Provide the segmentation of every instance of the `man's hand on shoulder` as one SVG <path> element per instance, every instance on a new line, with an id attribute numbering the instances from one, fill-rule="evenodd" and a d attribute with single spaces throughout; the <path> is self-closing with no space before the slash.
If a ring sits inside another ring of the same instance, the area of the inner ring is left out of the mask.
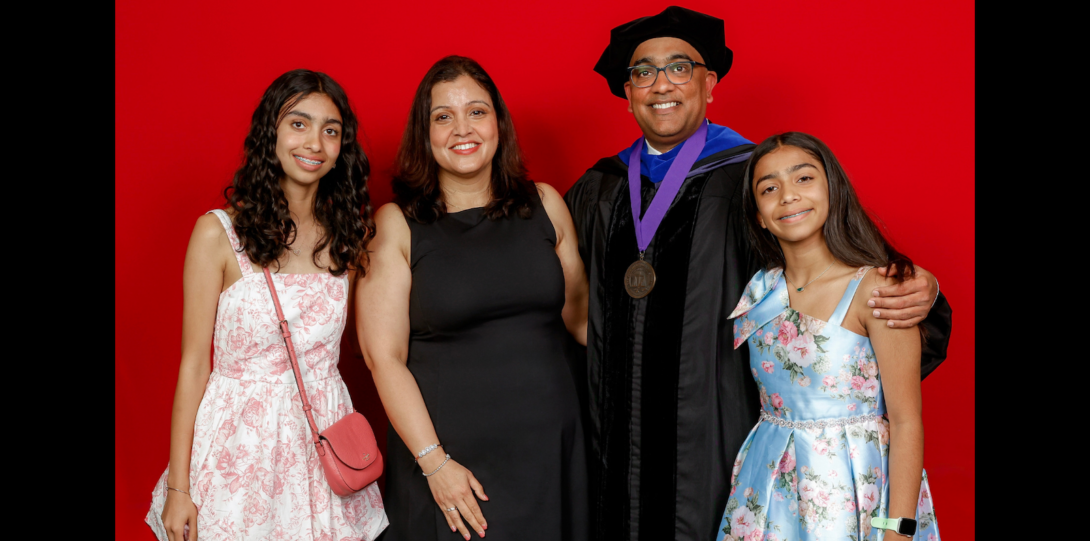
<path id="1" fill-rule="evenodd" d="M 924 320 L 933 305 L 938 293 L 938 283 L 933 275 L 921 267 L 915 265 L 915 275 L 907 277 L 901 282 L 881 287 L 876 287 L 872 292 L 872 296 L 867 305 L 873 309 L 872 317 L 888 320 L 887 325 L 893 328 L 907 328 L 918 324 Z M 892 265 L 888 273 L 885 268 L 876 269 L 883 278 L 897 276 L 899 272 L 898 266 Z"/>

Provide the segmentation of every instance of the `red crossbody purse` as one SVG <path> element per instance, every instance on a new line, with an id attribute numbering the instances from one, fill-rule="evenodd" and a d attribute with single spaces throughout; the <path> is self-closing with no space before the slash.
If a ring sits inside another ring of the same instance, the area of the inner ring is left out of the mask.
<path id="1" fill-rule="evenodd" d="M 319 433 L 311 412 L 312 408 L 308 400 L 302 380 L 298 361 L 287 322 L 284 316 L 270 272 L 266 266 L 264 271 L 274 304 L 280 330 L 284 340 L 298 387 L 302 404 L 327 481 L 333 492 L 342 497 L 351 495 L 377 480 L 383 470 L 383 461 L 372 429 L 365 417 L 360 412 L 352 412 Z"/>

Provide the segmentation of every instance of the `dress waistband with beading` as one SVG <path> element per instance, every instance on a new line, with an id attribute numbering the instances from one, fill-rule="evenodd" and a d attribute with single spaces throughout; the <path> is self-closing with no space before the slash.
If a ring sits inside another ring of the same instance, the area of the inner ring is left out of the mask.
<path id="1" fill-rule="evenodd" d="M 835 418 L 800 421 L 790 421 L 776 417 L 762 409 L 760 412 L 760 419 L 777 425 L 781 427 L 806 430 L 815 428 L 819 429 L 823 429 L 827 427 L 843 427 L 843 426 L 876 421 L 879 415 L 875 413 L 866 414 L 862 415 L 843 418 Z"/>

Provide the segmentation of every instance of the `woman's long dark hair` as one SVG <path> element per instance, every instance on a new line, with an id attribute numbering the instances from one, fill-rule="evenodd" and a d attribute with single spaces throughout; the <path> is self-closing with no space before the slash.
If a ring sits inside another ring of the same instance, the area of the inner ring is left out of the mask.
<path id="1" fill-rule="evenodd" d="M 392 184 L 394 199 L 406 216 L 422 223 L 433 222 L 446 213 L 446 205 L 442 202 L 438 179 L 439 167 L 432 153 L 430 142 L 430 113 L 432 105 L 431 92 L 436 83 L 455 81 L 461 75 L 469 76 L 488 92 L 496 112 L 498 128 L 498 147 L 492 160 L 491 181 L 491 201 L 484 207 L 484 214 L 490 219 L 500 219 L 515 214 L 522 218 L 529 218 L 539 197 L 535 185 L 529 179 L 510 114 L 494 82 L 477 62 L 469 58 L 458 56 L 448 56 L 438 61 L 430 68 L 417 88 L 397 155 Z"/>
<path id="2" fill-rule="evenodd" d="M 265 266 L 275 263 L 295 237 L 298 228 L 290 216 L 288 203 L 279 182 L 285 174 L 276 153 L 278 124 L 295 104 L 311 94 L 327 95 L 338 109 L 343 123 L 340 153 L 334 166 L 319 182 L 313 210 L 315 221 L 322 226 L 322 235 L 315 247 L 313 262 L 318 266 L 318 254 L 328 246 L 332 275 L 339 276 L 348 270 L 363 272 L 367 257 L 366 246 L 375 233 L 367 182 L 370 169 L 368 161 L 357 140 L 358 123 L 342 87 L 326 74 L 298 68 L 279 76 L 266 90 L 252 117 L 251 129 L 244 142 L 244 162 L 234 175 L 233 182 L 224 192 L 229 208 L 234 210 L 233 223 L 244 252 L 258 265 Z"/>
<path id="3" fill-rule="evenodd" d="M 755 148 L 745 167 L 743 191 L 743 213 L 749 237 L 761 265 L 766 269 L 785 266 L 784 257 L 777 240 L 771 233 L 760 226 L 753 184 L 754 168 L 762 157 L 783 146 L 793 146 L 801 149 L 820 161 L 825 169 L 829 192 L 829 212 L 823 230 L 827 246 L 834 257 L 841 262 L 852 267 L 872 266 L 885 268 L 896 263 L 900 277 L 914 276 L 915 267 L 909 258 L 895 249 L 863 208 L 844 170 L 829 148 L 816 137 L 800 132 L 788 132 L 769 137 Z"/>

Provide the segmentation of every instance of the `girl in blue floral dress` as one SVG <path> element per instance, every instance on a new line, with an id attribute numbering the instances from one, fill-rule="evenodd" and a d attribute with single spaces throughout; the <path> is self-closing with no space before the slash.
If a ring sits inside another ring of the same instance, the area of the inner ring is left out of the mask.
<path id="1" fill-rule="evenodd" d="M 920 333 L 916 327 L 896 329 L 871 315 L 867 302 L 874 287 L 897 283 L 871 269 L 893 265 L 906 277 L 915 271 L 911 261 L 892 248 L 863 210 L 841 166 L 828 148 L 815 137 L 795 132 L 773 136 L 756 148 L 746 170 L 743 206 L 751 240 L 764 268 L 753 277 L 734 313 L 734 347 L 749 346 L 752 373 L 757 382 L 762 406 L 761 417 L 737 456 L 718 540 L 807 540 L 940 539 L 923 463 L 923 434 L 920 391 Z M 901 518 L 899 525 L 880 520 Z"/>

